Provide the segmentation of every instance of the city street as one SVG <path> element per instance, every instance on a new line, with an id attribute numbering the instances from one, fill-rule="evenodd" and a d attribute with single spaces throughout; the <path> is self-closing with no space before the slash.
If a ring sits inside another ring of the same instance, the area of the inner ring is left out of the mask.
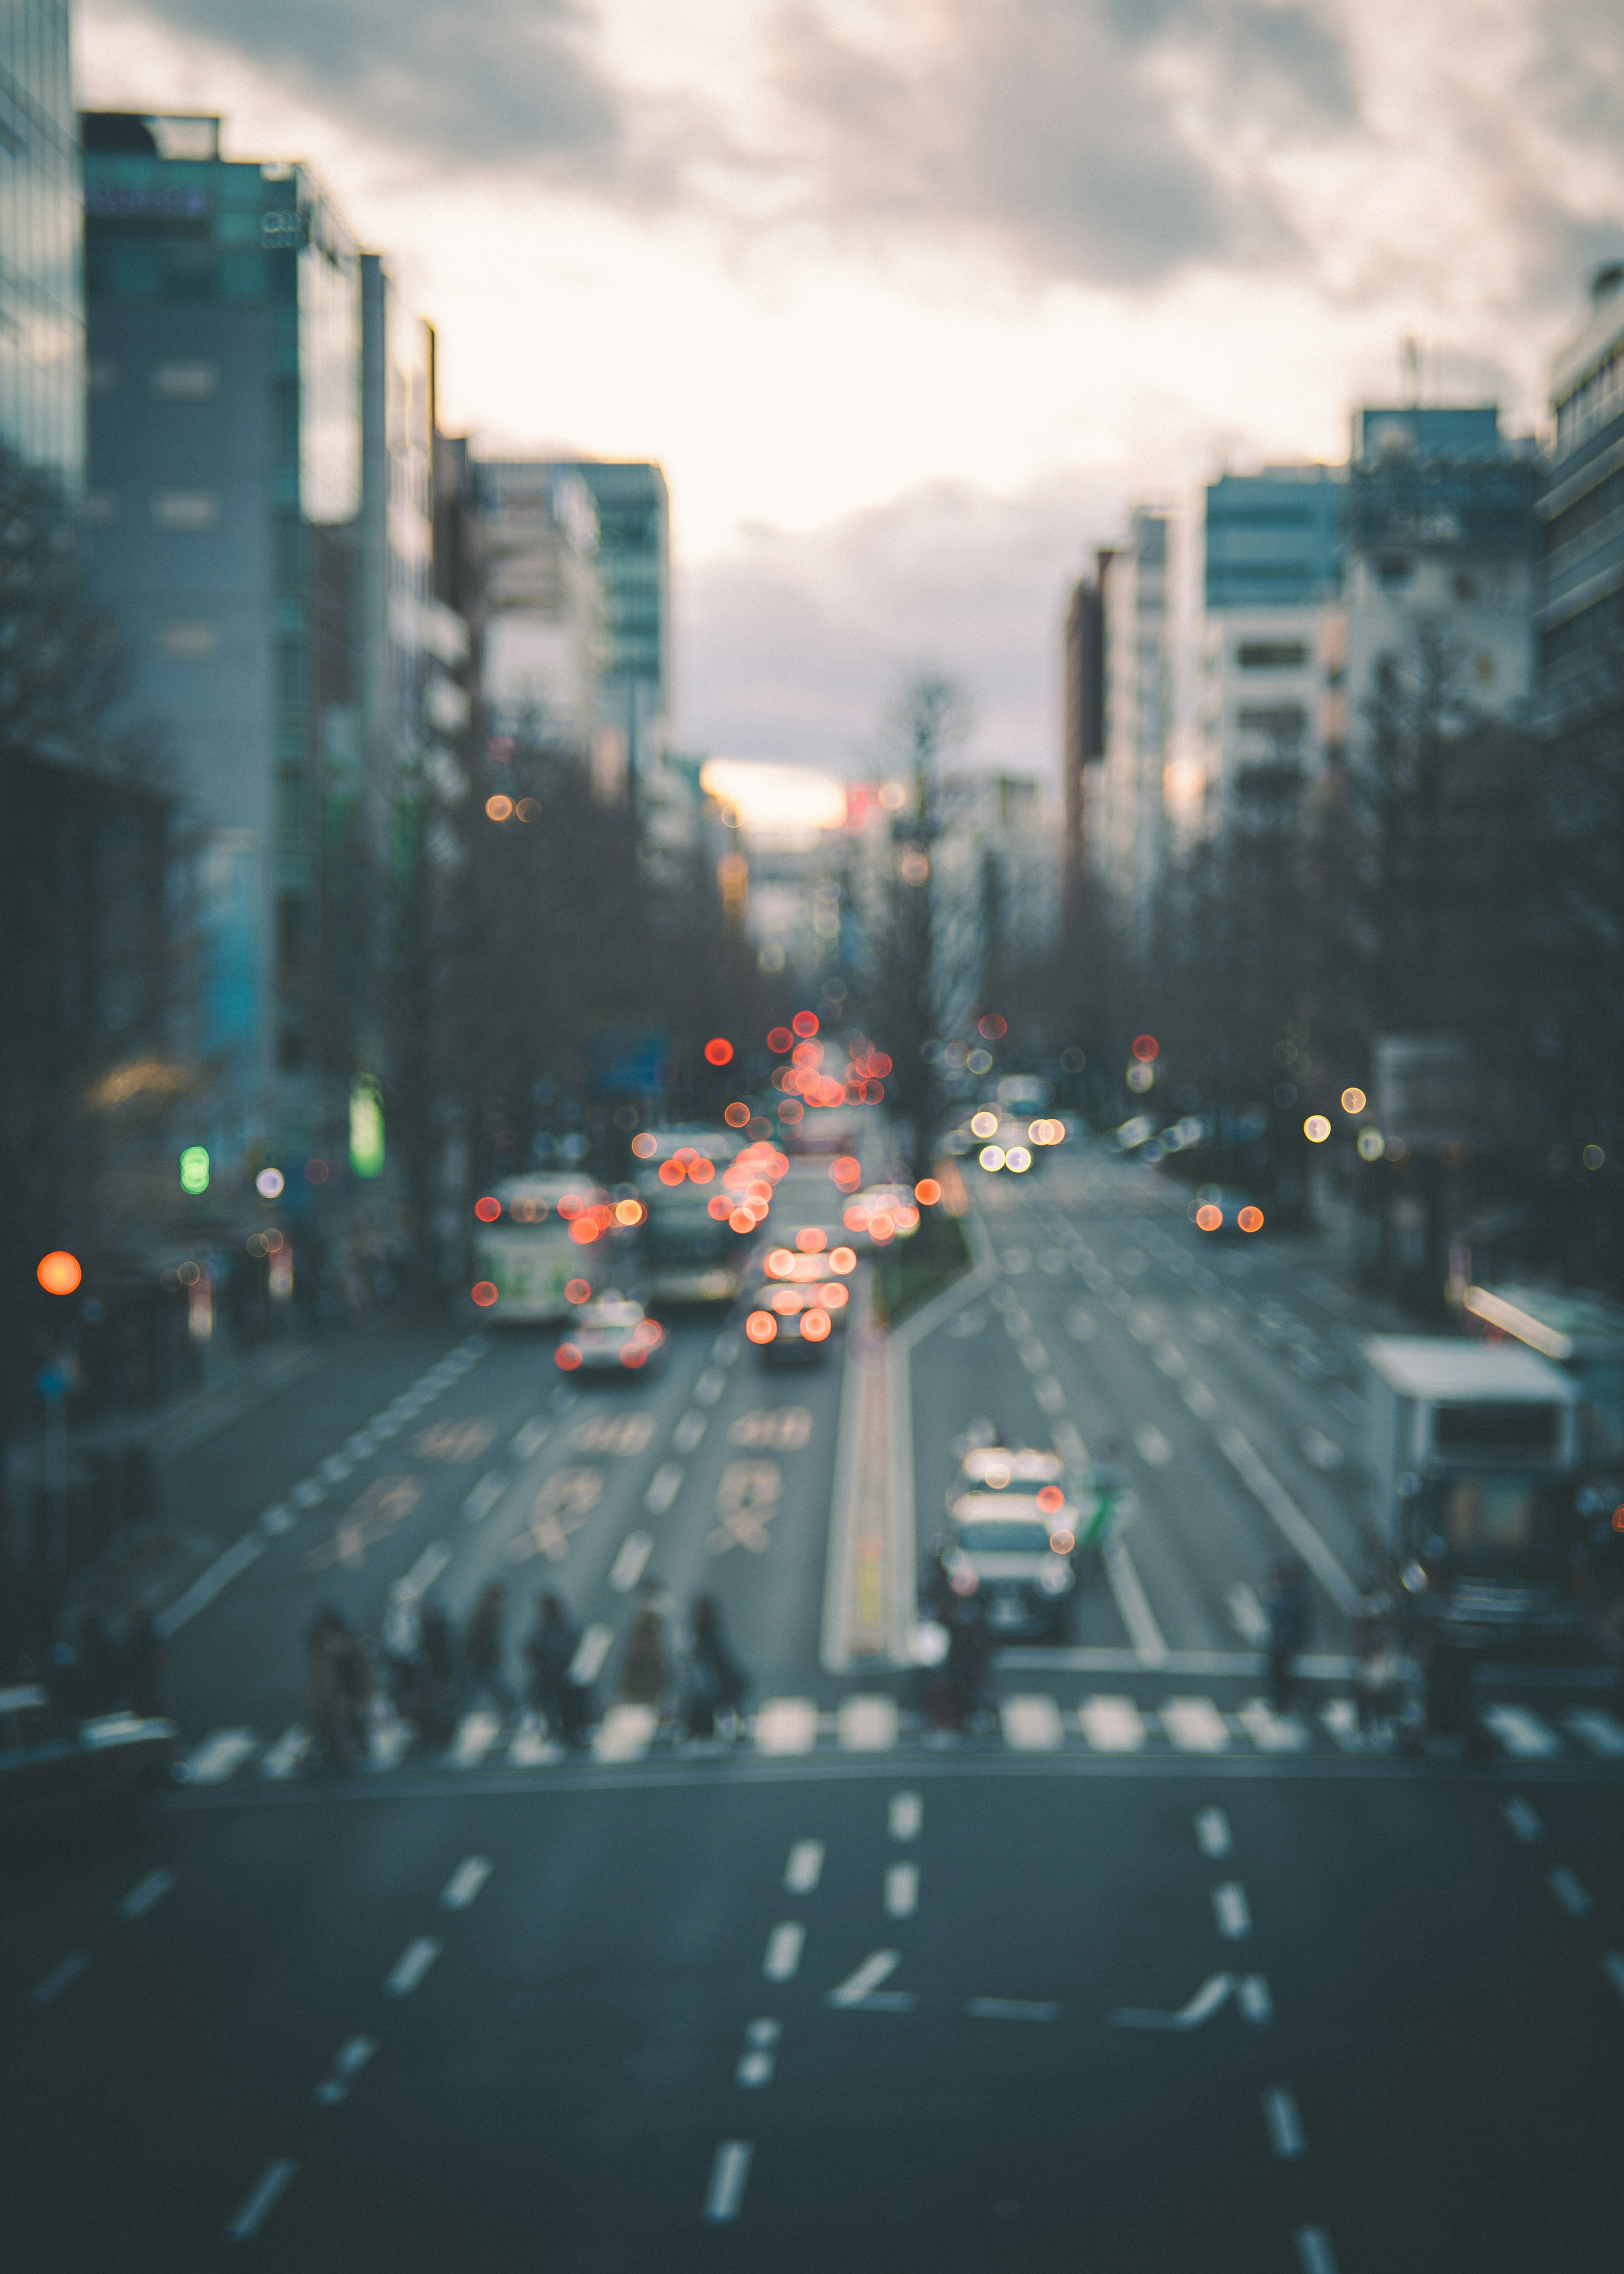
<path id="1" fill-rule="evenodd" d="M 999 1654 L 996 1721 L 962 1740 L 923 1729 L 911 1668 L 845 1647 L 853 1381 L 876 1352 L 861 1326 L 852 1363 L 768 1370 L 733 1320 L 677 1322 L 664 1373 L 599 1385 L 562 1381 L 547 1336 L 361 1336 L 195 1446 L 168 1480 L 175 1522 L 216 1548 L 170 1606 L 171 1693 L 189 1772 L 140 1845 L 33 1858 L 0 1879 L 8 2229 L 19 2268 L 521 2269 L 1101 2270 L 1101 2274 L 1395 2274 L 1601 2264 L 1617 2217 L 1612 2119 L 1624 2085 L 1624 1722 L 1585 1671 L 1491 1670 L 1479 1701 L 1494 1758 L 1366 1751 L 1353 1727 L 1347 1632 L 1370 1566 L 1357 1469 L 1359 1337 L 1386 1321 L 1336 1281 L 1321 1247 L 1282 1236 L 1220 1247 L 1190 1225 L 1179 1188 L 1080 1148 L 1026 1178 L 976 1178 L 974 1271 L 934 1304 L 893 1373 L 908 1464 L 879 1502 L 893 1570 L 930 1552 L 966 1429 L 1116 1462 L 1131 1482 L 1132 1519 L 1082 1582 L 1068 1635 Z M 347 1773 L 312 1768 L 303 1717 L 304 1630 L 324 1602 L 377 1639 L 392 1589 L 438 1593 L 459 1622 L 491 1578 L 507 1585 L 509 1680 L 539 1590 L 568 1597 L 604 1713 L 590 1749 L 565 1756 L 532 1721 L 474 1705 L 441 1756 L 380 1722 L 370 1763 Z M 624 1632 L 646 1581 L 682 1608 L 711 1591 L 753 1683 L 748 1731 L 735 1745 L 685 1745 L 617 1696 Z M 1288 1552 L 1309 1566 L 1314 1615 L 1298 1711 L 1269 1712 L 1256 1653 L 1267 1572 Z"/>

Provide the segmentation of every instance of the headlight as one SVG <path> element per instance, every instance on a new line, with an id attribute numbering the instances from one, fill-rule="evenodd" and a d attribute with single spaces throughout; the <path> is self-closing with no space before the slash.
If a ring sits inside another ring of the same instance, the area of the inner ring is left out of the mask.
<path id="1" fill-rule="evenodd" d="M 1041 1568 L 1038 1576 L 1038 1585 L 1044 1593 L 1050 1595 L 1058 1595 L 1070 1591 L 1075 1583 L 1073 1572 L 1068 1562 L 1056 1557 L 1046 1561 Z"/>

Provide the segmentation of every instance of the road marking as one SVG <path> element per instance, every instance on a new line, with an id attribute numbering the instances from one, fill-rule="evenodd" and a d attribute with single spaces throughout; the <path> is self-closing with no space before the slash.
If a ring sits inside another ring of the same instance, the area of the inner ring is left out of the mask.
<path id="1" fill-rule="evenodd" d="M 1543 1837 L 1544 1829 L 1542 1821 L 1530 1803 L 1520 1796 L 1514 1796 L 1504 1805 L 1503 1815 L 1516 1838 L 1526 1844 L 1534 1844 Z"/>
<path id="2" fill-rule="evenodd" d="M 628 1593 L 641 1577 L 651 1553 L 653 1544 L 651 1536 L 643 1532 L 635 1532 L 627 1537 L 617 1555 L 609 1574 L 609 1585 L 618 1592 Z"/>
<path id="3" fill-rule="evenodd" d="M 503 1725 L 501 1717 L 481 1709 L 465 1715 L 459 1725 L 449 1757 L 452 1765 L 460 1769 L 476 1768 L 482 1764 L 500 1736 Z"/>
<path id="4" fill-rule="evenodd" d="M 1014 1247 L 1005 1252 L 1002 1260 L 1004 1270 L 1008 1273 L 1018 1276 L 1027 1271 L 1030 1268 L 1031 1259 L 1029 1252 L 1022 1247 Z"/>
<path id="5" fill-rule="evenodd" d="M 1360 1591 L 1319 1532 L 1281 1486 L 1239 1430 L 1230 1426 L 1217 1433 L 1220 1448 L 1304 1563 L 1308 1564 L 1341 1610 L 1351 1616 L 1363 1601 Z"/>
<path id="6" fill-rule="evenodd" d="M 1020 1342 L 1018 1347 L 1018 1353 L 1023 1365 L 1028 1372 L 1035 1374 L 1045 1371 L 1049 1365 L 1049 1357 L 1045 1346 L 1034 1337 L 1027 1337 Z"/>
<path id="7" fill-rule="evenodd" d="M 1134 1339 L 1143 1344 L 1147 1345 L 1154 1341 L 1162 1332 L 1160 1321 L 1148 1311 L 1139 1309 L 1128 1320 L 1128 1330 Z"/>
<path id="8" fill-rule="evenodd" d="M 271 2161 L 225 2231 L 229 2239 L 251 2240 L 258 2232 L 297 2172 L 297 2165 L 292 2159 L 278 2158 Z"/>
<path id="9" fill-rule="evenodd" d="M 967 2015 L 974 2018 L 1042 2022 L 1056 2020 L 1061 2011 L 1057 2003 L 981 1997 L 966 2000 L 965 2009 Z"/>
<path id="10" fill-rule="evenodd" d="M 892 1749 L 897 1743 L 898 1720 L 896 1703 L 889 1696 L 855 1695 L 842 1700 L 838 1715 L 838 1738 L 842 1749 L 853 1751 L 876 1751 Z"/>
<path id="11" fill-rule="evenodd" d="M 748 2089 L 760 2089 L 771 2081 L 776 2064 L 776 2049 L 782 2034 L 782 2023 L 776 2019 L 763 2017 L 747 2024 L 745 2051 L 735 2072 L 735 2083 Z"/>
<path id="12" fill-rule="evenodd" d="M 505 1495 L 508 1481 L 505 1472 L 492 1471 L 481 1478 L 467 1496 L 462 1508 L 463 1519 L 470 1523 L 480 1523 L 489 1515 Z"/>
<path id="13" fill-rule="evenodd" d="M 353 1465 L 341 1454 L 329 1457 L 318 1465 L 316 1474 L 324 1483 L 332 1484 L 345 1481 L 353 1473 Z"/>
<path id="14" fill-rule="evenodd" d="M 508 1758 L 509 1765 L 523 1767 L 541 1766 L 563 1758 L 563 1749 L 552 1742 L 545 1726 L 534 1713 L 527 1713 L 522 1719 L 508 1748 Z"/>
<path id="15" fill-rule="evenodd" d="M 143 1917 L 175 1884 L 174 1875 L 166 1869 L 158 1868 L 146 1876 L 117 1905 L 118 1915 L 128 1922 Z"/>
<path id="16" fill-rule="evenodd" d="M 1229 1750 L 1229 1732 L 1226 1722 L 1210 1698 L 1200 1697 L 1176 1697 L 1164 1701 L 1160 1713 L 1163 1728 L 1176 1748 L 1182 1751 L 1218 1753 Z"/>
<path id="17" fill-rule="evenodd" d="M 1064 1387 L 1054 1375 L 1043 1375 L 1033 1383 L 1034 1397 L 1041 1409 L 1052 1418 L 1064 1412 L 1066 1400 Z"/>
<path id="18" fill-rule="evenodd" d="M 363 2035 L 348 2039 L 336 2054 L 331 2074 L 315 2088 L 314 2097 L 321 2105 L 335 2105 L 346 2097 L 353 2080 L 368 2063 L 377 2050 L 376 2042 Z"/>
<path id="19" fill-rule="evenodd" d="M 1272 1997 L 1266 1978 L 1259 1976 L 1241 1977 L 1237 1985 L 1237 1998 L 1244 2016 L 1252 2025 L 1264 2026 L 1272 2022 L 1274 2014 Z"/>
<path id="20" fill-rule="evenodd" d="M 708 1407 L 714 1404 L 721 1396 L 726 1386 L 726 1375 L 711 1367 L 701 1374 L 695 1383 L 692 1394 L 696 1404 Z"/>
<path id="21" fill-rule="evenodd" d="M 161 1637 L 167 1638 L 202 1610 L 231 1580 L 263 1554 L 264 1540 L 249 1533 L 218 1557 L 179 1598 L 155 1616 L 154 1626 Z M 301 1495 L 297 1488 L 291 1496 L 297 1501 Z M 313 1496 L 318 1500 L 322 1496 L 319 1489 Z"/>
<path id="22" fill-rule="evenodd" d="M 1243 1704 L 1237 1717 L 1259 1751 L 1278 1753 L 1303 1751 L 1309 1743 L 1309 1731 L 1295 1715 L 1276 1715 L 1265 1700 L 1254 1698 Z"/>
<path id="23" fill-rule="evenodd" d="M 259 1764 L 259 1775 L 267 1781 L 289 1781 L 297 1775 L 308 1755 L 313 1741 L 312 1732 L 303 1724 L 297 1723 L 289 1726 L 266 1751 Z"/>
<path id="24" fill-rule="evenodd" d="M 888 1916 L 898 1918 L 912 1917 L 917 1910 L 920 1877 L 918 1866 L 910 1862 L 889 1866 L 884 1874 L 884 1907 Z"/>
<path id="25" fill-rule="evenodd" d="M 1233 1844 L 1231 1830 L 1225 1811 L 1216 1808 L 1207 1808 L 1198 1812 L 1193 1820 L 1199 1848 L 1203 1855 L 1214 1859 L 1231 1853 Z"/>
<path id="26" fill-rule="evenodd" d="M 1322 2227 L 1297 2229 L 1293 2238 L 1299 2262 L 1300 2274 L 1338 2274 L 1337 2265 L 1328 2236 Z"/>
<path id="27" fill-rule="evenodd" d="M 374 1480 L 343 1514 L 332 1536 L 304 1556 L 304 1568 L 310 1571 L 327 1570 L 339 1563 L 356 1568 L 365 1563 L 368 1548 L 388 1536 L 417 1506 L 425 1487 L 422 1480 L 410 1475 L 386 1475 Z"/>
<path id="28" fill-rule="evenodd" d="M 740 1337 L 730 1331 L 723 1331 L 714 1341 L 711 1356 L 714 1361 L 722 1367 L 729 1367 L 735 1361 L 742 1346 Z"/>
<path id="29" fill-rule="evenodd" d="M 609 1707 L 592 1741 L 593 1758 L 603 1762 L 620 1762 L 642 1759 L 657 1734 L 659 1720 L 658 1708 L 646 1704 L 620 1703 Z"/>
<path id="30" fill-rule="evenodd" d="M 1363 1744 L 1363 1737 L 1358 1727 L 1357 1709 L 1352 1700 L 1344 1698 L 1329 1700 L 1321 1709 L 1320 1719 L 1335 1743 L 1343 1751 L 1357 1750 Z"/>
<path id="31" fill-rule="evenodd" d="M 395 1768 L 411 1748 L 417 1735 L 414 1726 L 396 1714 L 386 1700 L 378 1700 L 374 1708 L 376 1716 L 369 1736 L 369 1767 L 374 1771 L 381 1772 Z"/>
<path id="32" fill-rule="evenodd" d="M 1568 1718 L 1568 1726 L 1592 1751 L 1607 1758 L 1624 1757 L 1624 1726 L 1613 1715 L 1601 1710 L 1571 1713 Z"/>
<path id="33" fill-rule="evenodd" d="M 258 1741 L 252 1731 L 238 1728 L 214 1731 L 199 1744 L 175 1771 L 178 1780 L 191 1783 L 210 1783 L 226 1781 L 257 1748 Z"/>
<path id="34" fill-rule="evenodd" d="M 1109 2017 L 1114 2026 L 1185 2030 L 1199 2027 L 1222 2007 L 1234 1988 L 1235 1977 L 1227 1972 L 1209 1976 L 1184 2007 L 1170 2013 L 1150 2009 L 1116 2009 Z"/>
<path id="35" fill-rule="evenodd" d="M 704 1435 L 708 1424 L 707 1415 L 695 1410 L 689 1410 L 681 1416 L 673 1432 L 673 1446 L 678 1453 L 686 1456 L 695 1450 Z"/>
<path id="36" fill-rule="evenodd" d="M 1076 1341 L 1086 1342 L 1094 1339 L 1098 1331 L 1097 1322 L 1092 1313 L 1079 1306 L 1070 1313 L 1066 1321 L 1067 1331 Z"/>
<path id="37" fill-rule="evenodd" d="M 293 1527 L 298 1519 L 294 1511 L 282 1503 L 265 1510 L 259 1521 L 260 1530 L 270 1536 L 279 1536 Z"/>
<path id="38" fill-rule="evenodd" d="M 514 1560 L 523 1560 L 538 1554 L 560 1562 L 568 1555 L 570 1535 L 582 1529 L 602 1497 L 605 1486 L 603 1471 L 589 1466 L 568 1466 L 553 1471 L 537 1490 L 525 1526 L 509 1544 L 508 1554 Z"/>
<path id="39" fill-rule="evenodd" d="M 811 1892 L 819 1883 L 826 1850 L 824 1842 L 812 1838 L 795 1842 L 789 1852 L 784 1877 L 784 1886 L 793 1892 Z"/>
<path id="40" fill-rule="evenodd" d="M 1080 1469 L 1087 1465 L 1088 1457 L 1086 1445 L 1074 1424 L 1069 1420 L 1056 1420 L 1051 1434 L 1053 1443 L 1069 1465 Z"/>
<path id="41" fill-rule="evenodd" d="M 1188 1368 L 1188 1361 L 1177 1346 L 1168 1341 L 1157 1345 L 1153 1354 L 1154 1361 L 1160 1370 L 1169 1379 L 1177 1379 L 1184 1375 Z"/>
<path id="42" fill-rule="evenodd" d="M 1146 1725 L 1132 1700 L 1125 1697 L 1098 1695 L 1086 1698 L 1078 1713 L 1084 1736 L 1094 1751 L 1109 1753 L 1136 1752 L 1143 1748 L 1147 1737 Z"/>
<path id="43" fill-rule="evenodd" d="M 88 1969 L 91 1959 L 81 1951 L 68 1954 L 49 1972 L 33 1986 L 28 1997 L 29 2005 L 36 2008 L 42 2008 L 53 2002 Z"/>
<path id="44" fill-rule="evenodd" d="M 1506 1751 L 1520 1758 L 1545 1758 L 1560 1751 L 1560 1741 L 1539 1717 L 1526 1708 L 1512 1706 L 1488 1706 L 1483 1713 L 1483 1721 Z"/>
<path id="45" fill-rule="evenodd" d="M 442 1892 L 441 1903 L 447 1909 L 459 1910 L 468 1908 L 478 1894 L 491 1873 L 492 1864 L 486 1857 L 471 1855 L 460 1864 Z"/>
<path id="46" fill-rule="evenodd" d="M 524 1424 L 511 1442 L 510 1451 L 515 1457 L 523 1461 L 532 1457 L 547 1438 L 552 1426 L 549 1420 L 538 1416 Z"/>
<path id="47" fill-rule="evenodd" d="M 1198 1377 L 1191 1376 L 1184 1382 L 1181 1393 L 1188 1409 L 1199 1419 L 1210 1420 L 1215 1418 L 1220 1409 L 1218 1399 L 1206 1383 Z"/>
<path id="48" fill-rule="evenodd" d="M 1593 1907 L 1590 1896 L 1574 1873 L 1568 1867 L 1559 1866 L 1547 1874 L 1547 1884 L 1564 1909 L 1574 1918 L 1588 1916 Z"/>
<path id="49" fill-rule="evenodd" d="M 395 1600 L 407 1603 L 417 1600 L 426 1593 L 452 1559 L 452 1550 L 442 1542 L 435 1541 L 427 1546 L 406 1574 L 395 1583 L 391 1592 Z"/>
<path id="50" fill-rule="evenodd" d="M 1169 1647 L 1152 1610 L 1120 1530 L 1114 1530 L 1101 1547 L 1101 1558 L 1116 1608 L 1141 1665 L 1156 1666 L 1166 1660 Z"/>
<path id="51" fill-rule="evenodd" d="M 798 1922 L 785 1922 L 775 1925 L 771 1931 L 763 1961 L 763 1971 L 765 1977 L 774 1981 L 786 1981 L 794 1977 L 799 1967 L 804 1946 L 806 1931 L 804 1925 Z"/>
<path id="52" fill-rule="evenodd" d="M 894 1951 L 878 1951 L 872 1954 L 843 1982 L 826 1994 L 825 2002 L 834 2007 L 847 2008 L 862 2004 L 895 1970 L 900 1962 L 900 1954 Z"/>
<path id="53" fill-rule="evenodd" d="M 1268 1633 L 1268 1619 L 1252 1589 L 1244 1582 L 1237 1582 L 1227 1591 L 1226 1600 L 1232 1623 L 1244 1640 L 1254 1645 L 1261 1645 L 1267 1639 Z"/>
<path id="54" fill-rule="evenodd" d="M 1221 1935 L 1229 1939 L 1243 1939 L 1250 1934 L 1252 1923 L 1244 1887 L 1238 1882 L 1221 1884 L 1211 1892 L 1216 1923 Z"/>
<path id="55" fill-rule="evenodd" d="M 710 1553 L 720 1555 L 738 1545 L 761 1555 L 771 1543 L 766 1526 L 771 1521 L 782 1492 L 782 1472 L 777 1463 L 759 1458 L 728 1461 L 718 1480 L 717 1503 L 718 1526 L 706 1539 Z"/>
<path id="56" fill-rule="evenodd" d="M 1303 1449 L 1305 1457 L 1316 1467 L 1323 1471 L 1331 1471 L 1342 1465 L 1344 1458 L 1342 1449 L 1321 1432 L 1311 1429 L 1303 1437 Z"/>
<path id="57" fill-rule="evenodd" d="M 570 1682 L 585 1686 L 597 1680 L 613 1644 L 613 1631 L 607 1625 L 593 1624 L 583 1632 L 568 1671 Z"/>
<path id="58" fill-rule="evenodd" d="M 325 1489 L 312 1480 L 307 1479 L 294 1487 L 289 1497 L 298 1508 L 307 1510 L 326 1498 Z"/>
<path id="59" fill-rule="evenodd" d="M 645 1409 L 626 1412 L 597 1412 L 578 1424 L 571 1434 L 571 1444 L 578 1449 L 621 1457 L 635 1456 L 645 1450 L 654 1433 L 654 1416 Z"/>
<path id="60" fill-rule="evenodd" d="M 1045 1695 L 1019 1695 L 1004 1698 L 1001 1710 L 1004 1742 L 1014 1751 L 1049 1751 L 1059 1749 L 1064 1729 L 1060 1712 L 1053 1698 Z"/>
<path id="61" fill-rule="evenodd" d="M 905 1791 L 893 1794 L 890 1801 L 888 1822 L 889 1835 L 898 1840 L 910 1841 L 918 1836 L 922 1825 L 922 1803 L 919 1794 Z"/>
<path id="62" fill-rule="evenodd" d="M 1297 2159 L 1305 2152 L 1305 2141 L 1297 2102 L 1289 2089 L 1279 2086 L 1267 2089 L 1262 2098 L 1264 2118 L 1272 2150 L 1278 2158 Z"/>
<path id="63" fill-rule="evenodd" d="M 388 1994 L 403 1997 L 415 1990 L 440 1954 L 442 1946 L 432 1938 L 417 1938 L 409 1945 L 385 1981 L 384 1986 Z"/>
<path id="64" fill-rule="evenodd" d="M 799 1698 L 780 1698 L 763 1700 L 754 1720 L 754 1739 L 756 1751 L 762 1754 L 776 1756 L 804 1754 L 814 1750 L 817 1731 L 817 1711 L 814 1700 Z"/>
<path id="65" fill-rule="evenodd" d="M 753 2143 L 733 2141 L 723 2142 L 718 2147 L 704 2203 L 704 2218 L 714 2224 L 733 2221 L 738 2215 L 742 2201 L 753 2152 Z"/>
<path id="66" fill-rule="evenodd" d="M 1164 1434 L 1153 1424 L 1143 1424 L 1133 1432 L 1134 1444 L 1141 1458 L 1149 1465 L 1156 1466 L 1166 1465 L 1173 1458 L 1174 1448 Z"/>
<path id="67" fill-rule="evenodd" d="M 1187 1330 L 1192 1339 L 1203 1344 L 1210 1345 L 1221 1340 L 1223 1329 L 1220 1323 L 1206 1313 L 1192 1313 L 1187 1324 Z"/>
<path id="68" fill-rule="evenodd" d="M 680 1465 L 667 1461 L 657 1469 L 644 1495 L 644 1507 L 654 1515 L 664 1514 L 671 1508 L 681 1487 L 684 1472 Z"/>

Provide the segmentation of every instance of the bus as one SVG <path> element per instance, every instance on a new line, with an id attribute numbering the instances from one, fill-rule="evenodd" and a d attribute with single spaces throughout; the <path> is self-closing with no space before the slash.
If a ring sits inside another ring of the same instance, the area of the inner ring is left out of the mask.
<path id="1" fill-rule="evenodd" d="M 485 1321 L 497 1326 L 557 1323 L 570 1314 L 575 1305 L 566 1290 L 571 1282 L 583 1282 L 596 1294 L 613 1279 L 609 1256 L 623 1269 L 620 1250 L 643 1216 L 640 1206 L 628 1223 L 627 1207 L 578 1176 L 550 1174 L 514 1177 L 502 1180 L 476 1203 L 475 1275 L 477 1286 L 494 1290 L 494 1297 L 476 1295 Z"/>
<path id="2" fill-rule="evenodd" d="M 749 1244 L 730 1223 L 724 1178 L 741 1147 L 732 1134 L 703 1128 L 681 1128 L 646 1133 L 633 1146 L 642 1165 L 635 1185 L 645 1216 L 641 1238 L 646 1299 L 653 1305 L 728 1306 L 738 1296 Z"/>

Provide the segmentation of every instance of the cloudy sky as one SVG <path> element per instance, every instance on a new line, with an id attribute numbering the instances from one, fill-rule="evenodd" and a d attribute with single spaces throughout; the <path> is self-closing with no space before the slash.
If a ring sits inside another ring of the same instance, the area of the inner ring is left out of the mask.
<path id="1" fill-rule="evenodd" d="M 1349 405 L 1394 395 L 1402 335 L 1419 337 L 1429 395 L 1500 401 L 1518 429 L 1540 422 L 1550 350 L 1575 326 L 1590 266 L 1624 249 L 1624 12 L 1614 0 L 80 0 L 77 59 L 89 104 L 225 112 L 231 155 L 307 157 L 440 331 L 445 421 L 502 447 L 549 445 L 662 460 L 672 483 L 680 567 L 679 728 L 692 748 L 868 769 L 889 700 L 912 665 L 936 659 L 967 681 L 981 762 L 1052 770 L 1058 621 L 1066 583 L 1136 496 L 1182 499 L 1223 465 L 1343 454 Z"/>

